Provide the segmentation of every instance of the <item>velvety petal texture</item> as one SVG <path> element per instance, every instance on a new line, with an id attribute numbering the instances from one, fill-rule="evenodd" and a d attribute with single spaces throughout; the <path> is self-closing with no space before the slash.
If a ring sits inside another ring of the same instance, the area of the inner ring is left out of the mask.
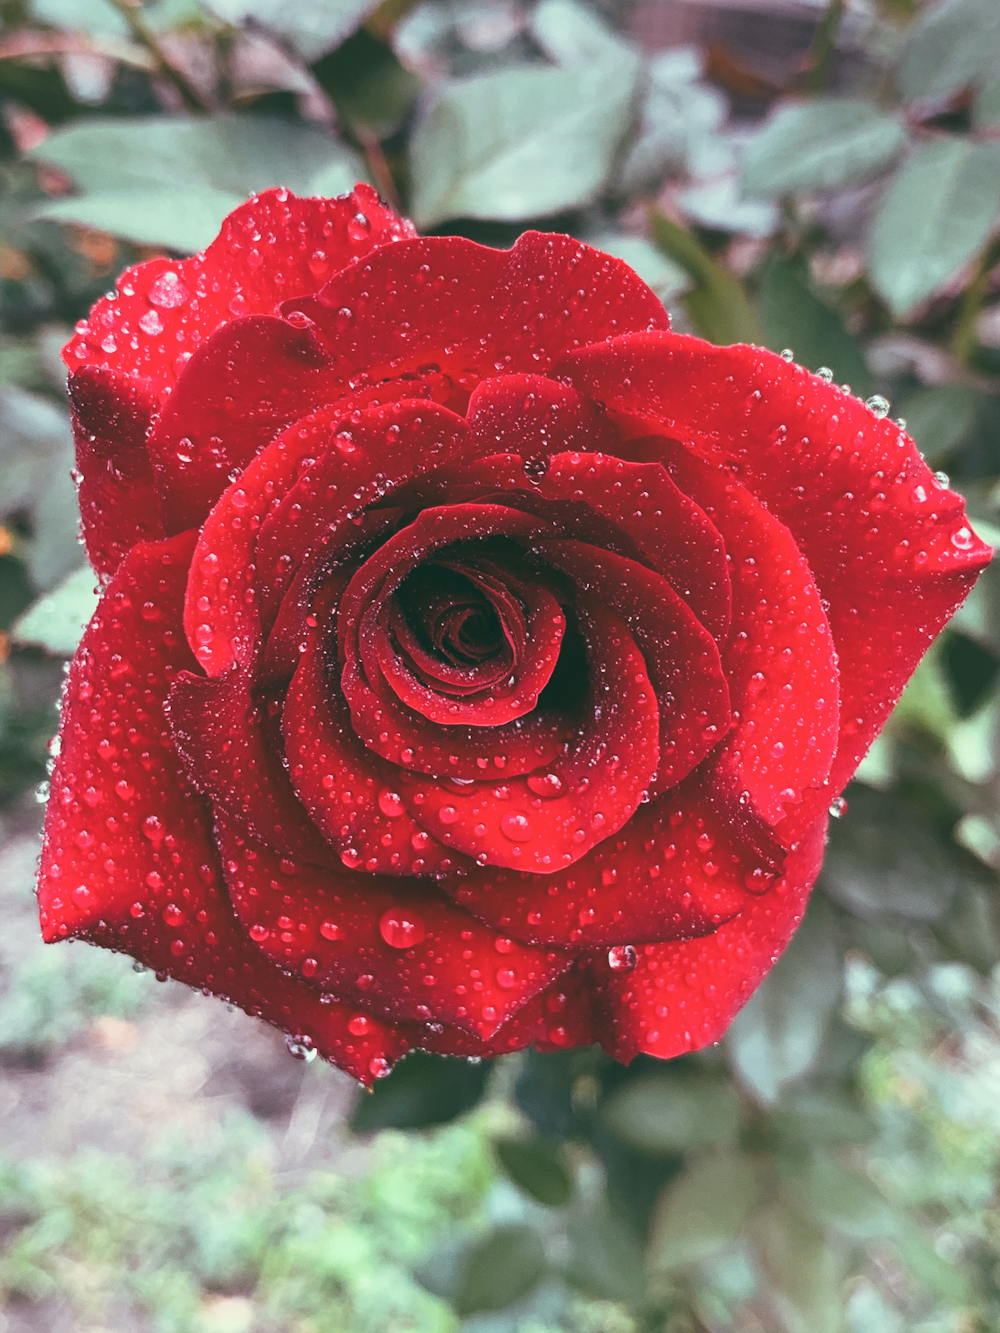
<path id="1" fill-rule="evenodd" d="M 923 651 L 965 594 L 990 554 L 965 522 L 961 499 L 936 484 L 907 436 L 844 392 L 757 347 L 718 348 L 672 331 L 661 303 L 626 265 L 565 236 L 527 232 L 506 252 L 458 238 L 420 238 L 364 185 L 339 200 L 309 200 L 272 190 L 236 210 L 205 254 L 128 271 L 67 346 L 85 541 L 106 590 L 70 669 L 38 883 L 45 939 L 86 938 L 240 1005 L 369 1083 L 411 1048 L 474 1057 L 600 1042 L 617 1058 L 670 1057 L 717 1040 L 794 933 L 822 861 L 828 805 L 846 783 Z"/>

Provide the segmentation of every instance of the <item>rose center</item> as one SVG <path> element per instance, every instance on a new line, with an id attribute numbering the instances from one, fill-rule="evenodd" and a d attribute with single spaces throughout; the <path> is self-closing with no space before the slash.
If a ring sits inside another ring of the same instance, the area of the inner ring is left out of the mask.
<path id="1" fill-rule="evenodd" d="M 424 564 L 410 574 L 396 593 L 397 604 L 408 626 L 423 648 L 447 663 L 456 667 L 477 665 L 496 655 L 507 641 L 497 610 L 483 590 L 461 571 L 442 564 Z"/>

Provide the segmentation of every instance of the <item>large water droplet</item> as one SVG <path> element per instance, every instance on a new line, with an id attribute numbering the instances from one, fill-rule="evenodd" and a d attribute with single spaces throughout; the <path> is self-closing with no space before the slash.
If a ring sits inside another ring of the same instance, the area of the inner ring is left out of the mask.
<path id="1" fill-rule="evenodd" d="M 387 910 L 382 916 L 379 923 L 380 935 L 391 948 L 404 950 L 419 944 L 426 938 L 427 930 L 425 922 L 416 914 L 402 908 L 393 907 Z"/>
<path id="2" fill-rule="evenodd" d="M 505 814 L 501 820 L 501 830 L 508 839 L 514 842 L 522 842 L 530 840 L 533 835 L 533 828 L 527 815 L 521 811 L 512 811 Z"/>
<path id="3" fill-rule="evenodd" d="M 612 946 L 608 953 L 608 965 L 611 970 L 619 972 L 629 972 L 637 966 L 638 956 L 635 947 L 631 945 Z"/>

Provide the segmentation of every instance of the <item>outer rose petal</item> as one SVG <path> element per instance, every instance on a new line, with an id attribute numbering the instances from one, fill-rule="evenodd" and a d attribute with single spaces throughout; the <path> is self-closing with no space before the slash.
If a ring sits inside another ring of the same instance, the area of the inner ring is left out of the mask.
<path id="1" fill-rule="evenodd" d="M 261 951 L 277 965 L 298 972 L 315 991 L 331 993 L 394 1022 L 438 1021 L 488 1039 L 502 1023 L 571 966 L 571 956 L 517 944 L 470 917 L 426 883 L 407 889 L 397 880 L 325 871 L 283 858 L 267 847 L 244 840 L 223 820 L 216 825 L 230 893 L 241 922 Z"/>
<path id="2" fill-rule="evenodd" d="M 233 477 L 285 427 L 337 397 L 330 361 L 311 334 L 270 316 L 255 316 L 231 321 L 214 333 L 185 366 L 147 441 L 165 526 L 171 533 L 202 524 Z"/>
<path id="3" fill-rule="evenodd" d="M 722 534 L 731 564 L 733 615 L 731 634 L 722 659 L 739 723 L 718 757 L 718 770 L 731 796 L 748 789 L 755 807 L 774 826 L 811 791 L 821 787 L 836 753 L 839 722 L 839 674 L 829 624 L 811 572 L 791 533 L 737 480 L 678 446 L 660 442 L 665 464 L 680 486 L 698 500 Z"/>
<path id="4" fill-rule="evenodd" d="M 363 375 L 367 383 L 419 369 L 430 361 L 466 389 L 497 372 L 545 372 L 563 352 L 634 330 L 669 329 L 669 319 L 659 300 L 626 264 L 569 237 L 529 231 L 522 234 L 510 251 L 500 251 L 457 237 L 416 239 L 376 252 L 350 270 L 338 273 L 316 296 L 287 302 L 281 309 L 285 317 L 300 314 L 313 321 L 345 380 Z"/>
<path id="5" fill-rule="evenodd" d="M 372 187 L 360 183 L 352 194 L 333 199 L 299 198 L 280 188 L 256 196 L 227 216 L 217 239 L 203 253 L 184 260 L 155 259 L 125 271 L 118 279 L 116 295 L 100 300 L 62 353 L 71 372 L 86 364 L 147 378 L 156 397 L 169 393 L 186 359 L 222 324 L 238 316 L 275 313 L 277 304 L 293 296 L 314 292 L 336 271 L 377 247 L 415 234 L 411 224 L 382 205 Z"/>
<path id="6" fill-rule="evenodd" d="M 849 665 L 841 680 L 841 722 L 838 751 L 823 790 L 813 800 L 815 810 L 823 809 L 847 781 L 883 723 L 924 651 L 968 592 L 991 553 L 966 524 L 961 498 L 938 487 L 909 437 L 887 419 L 878 419 L 859 401 L 764 349 L 746 346 L 720 348 L 684 334 L 634 334 L 566 356 L 555 373 L 606 404 L 682 441 L 718 466 L 734 460 L 742 468 L 741 481 L 793 532 L 825 600 L 838 656 Z"/>
<path id="7" fill-rule="evenodd" d="M 787 859 L 783 876 L 767 894 L 749 900 L 742 914 L 721 926 L 713 935 L 683 942 L 647 945 L 640 952 L 637 968 L 624 975 L 605 973 L 596 1006 L 599 1038 L 611 1056 L 626 1063 L 642 1052 L 667 1059 L 718 1041 L 734 1017 L 784 949 L 802 917 L 810 891 L 822 861 L 827 819 L 825 813 L 804 835 Z"/>
<path id="8" fill-rule="evenodd" d="M 367 1083 L 411 1044 L 405 1036 L 375 1021 L 360 1039 L 348 1027 L 353 1010 L 341 1005 L 322 1006 L 316 993 L 284 976 L 248 942 L 222 889 L 222 873 L 211 833 L 210 814 L 185 778 L 162 710 L 172 678 L 194 665 L 181 628 L 180 614 L 194 533 L 136 546 L 125 559 L 90 623 L 71 668 L 61 726 L 62 747 L 54 773 L 39 876 L 39 898 L 44 938 L 49 942 L 74 936 L 126 953 L 190 985 L 210 990 L 311 1044 Z"/>
<path id="9" fill-rule="evenodd" d="M 282 762 L 280 720 L 274 715 L 268 719 L 268 700 L 254 698 L 247 675 L 235 664 L 223 677 L 210 678 L 184 671 L 178 674 L 167 699 L 166 711 L 176 747 L 196 788 L 220 806 L 249 836 L 265 839 L 278 850 L 317 865 L 336 865 L 337 854 L 326 844 L 300 804 Z"/>
<path id="10" fill-rule="evenodd" d="M 550 875 L 530 874 L 494 866 L 480 867 L 443 881 L 441 886 L 472 913 L 515 938 L 537 944 L 571 945 L 579 950 L 709 934 L 743 909 L 748 893 L 766 890 L 775 878 L 774 867 L 745 845 L 734 828 L 711 808 L 702 778 L 698 774 L 652 803 L 641 805 L 625 826 L 566 869 Z"/>
<path id="11" fill-rule="evenodd" d="M 452 1028 L 437 1030 L 431 1024 L 420 1037 L 421 1049 L 448 1055 L 491 1058 L 530 1046 L 546 1051 L 594 1044 L 597 1039 L 594 1023 L 594 984 L 587 961 L 581 957 L 571 968 L 509 1019 L 488 1039 L 483 1040 Z"/>
<path id="12" fill-rule="evenodd" d="M 139 541 L 159 539 L 164 535 L 150 461 L 144 443 L 157 402 L 142 382 L 98 367 L 85 367 L 69 377 L 69 393 L 72 406 L 77 468 L 80 475 L 79 503 L 84 536 L 90 561 L 99 575 L 106 579 L 114 573 L 124 555 Z"/>

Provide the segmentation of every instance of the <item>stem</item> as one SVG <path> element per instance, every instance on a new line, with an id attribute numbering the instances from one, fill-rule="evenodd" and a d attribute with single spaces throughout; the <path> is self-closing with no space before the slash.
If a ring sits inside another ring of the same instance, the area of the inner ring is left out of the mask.
<path id="1" fill-rule="evenodd" d="M 159 71 L 177 90 L 186 108 L 191 111 L 204 113 L 211 110 L 203 96 L 183 72 L 172 65 L 162 48 L 156 35 L 145 21 L 135 0 L 108 0 L 124 18 L 134 38 L 148 50 L 153 57 Z"/>
<path id="2" fill-rule="evenodd" d="M 373 132 L 353 123 L 351 129 L 361 148 L 378 192 L 382 197 L 397 214 L 401 213 L 401 204 L 397 188 L 379 139 Z"/>
<path id="3" fill-rule="evenodd" d="M 963 293 L 959 307 L 957 320 L 950 342 L 950 349 L 956 360 L 963 364 L 968 363 L 977 345 L 976 324 L 988 289 L 990 273 L 1000 260 L 1000 241 L 995 241 L 982 252 L 971 281 Z"/>
<path id="4" fill-rule="evenodd" d="M 835 42 L 845 10 L 845 0 L 828 0 L 828 4 L 819 24 L 807 57 L 807 72 L 805 82 L 806 91 L 813 94 L 821 93 L 827 86 L 831 61 L 835 50 Z"/>

